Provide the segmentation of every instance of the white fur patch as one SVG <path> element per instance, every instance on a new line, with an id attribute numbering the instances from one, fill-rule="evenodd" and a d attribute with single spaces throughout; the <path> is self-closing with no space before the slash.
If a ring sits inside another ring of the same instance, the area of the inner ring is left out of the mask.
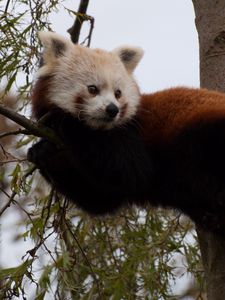
<path id="1" fill-rule="evenodd" d="M 144 50 L 138 47 L 124 46 L 121 47 L 119 47 L 113 50 L 114 53 L 118 55 L 125 67 L 129 73 L 132 73 L 140 61 L 144 54 Z"/>
<path id="2" fill-rule="evenodd" d="M 38 73 L 38 77 L 51 75 L 55 78 L 49 92 L 49 101 L 87 123 L 90 127 L 108 129 L 125 123 L 136 114 L 140 99 L 139 89 L 131 74 L 144 53 L 138 48 L 124 47 L 111 52 L 98 49 L 91 49 L 72 44 L 69 40 L 53 33 L 41 33 L 40 38 L 44 47 L 44 65 L 40 69 Z M 106 117 L 106 106 L 111 103 L 115 104 L 121 112 L 126 105 L 125 113 L 119 114 L 113 119 L 109 121 Z M 88 90 L 88 85 L 94 85 L 98 88 L 99 92 L 96 96 L 91 95 Z M 121 90 L 121 96 L 118 100 L 115 96 L 115 90 Z M 126 61 L 121 60 L 121 53 L 123 53 L 123 57 Z"/>

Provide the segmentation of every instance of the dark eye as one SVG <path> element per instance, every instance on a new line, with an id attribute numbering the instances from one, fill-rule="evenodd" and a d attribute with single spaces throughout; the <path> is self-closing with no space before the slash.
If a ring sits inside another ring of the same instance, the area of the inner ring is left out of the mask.
<path id="1" fill-rule="evenodd" d="M 119 89 L 115 91 L 115 98 L 117 99 L 121 98 L 122 94 L 121 89 L 120 91 Z"/>
<path id="2" fill-rule="evenodd" d="M 99 95 L 99 89 L 94 85 L 89 85 L 88 87 L 88 91 L 91 95 L 96 96 L 98 93 Z"/>

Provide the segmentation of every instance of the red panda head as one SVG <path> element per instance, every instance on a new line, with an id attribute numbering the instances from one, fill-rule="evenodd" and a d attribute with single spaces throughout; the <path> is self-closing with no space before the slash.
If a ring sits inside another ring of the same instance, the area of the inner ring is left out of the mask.
<path id="1" fill-rule="evenodd" d="M 43 46 L 43 64 L 37 74 L 37 81 L 48 79 L 45 85 L 47 95 L 43 96 L 44 92 L 33 100 L 34 110 L 40 107 L 58 107 L 84 122 L 89 126 L 96 129 L 109 129 L 125 123 L 134 116 L 137 110 L 140 99 L 140 93 L 132 74 L 143 55 L 143 51 L 139 48 L 133 47 L 121 47 L 109 52 L 103 50 L 86 48 L 78 45 L 74 45 L 71 41 L 51 32 L 40 32 L 39 36 Z M 45 101 L 49 103 L 39 103 Z"/>

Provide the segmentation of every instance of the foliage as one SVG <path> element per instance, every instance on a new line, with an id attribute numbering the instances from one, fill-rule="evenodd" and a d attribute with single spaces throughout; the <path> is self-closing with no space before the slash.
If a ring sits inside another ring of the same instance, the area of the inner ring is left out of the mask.
<path id="1" fill-rule="evenodd" d="M 0 78 L 5 78 L 7 83 L 5 89 L 6 93 L 10 90 L 13 84 L 16 84 L 19 77 L 18 74 L 23 75 L 23 84 L 19 86 L 19 90 L 23 92 L 27 91 L 31 82 L 33 75 L 33 69 L 37 60 L 38 52 L 39 48 L 37 42 L 37 31 L 45 29 L 50 29 L 48 18 L 51 11 L 57 9 L 59 0 L 53 1 L 49 0 L 45 1 L 29 0 L 8 0 L 0 4 Z"/>
<path id="2" fill-rule="evenodd" d="M 20 216 L 19 221 L 15 223 L 15 247 L 16 241 L 23 240 L 25 245 L 28 241 L 33 245 L 24 255 L 18 265 L 0 269 L 0 299 L 12 299 L 32 297 L 37 300 L 46 299 L 135 299 L 174 299 L 172 287 L 177 278 L 188 272 L 194 276 L 202 286 L 202 275 L 199 250 L 193 232 L 192 224 L 180 214 L 159 209 L 155 210 L 149 207 L 144 209 L 132 208 L 122 211 L 117 215 L 101 218 L 91 218 L 76 209 L 72 204 L 45 185 L 44 181 L 26 160 L 25 154 L 27 147 L 35 138 L 25 135 L 16 136 L 9 145 L 1 136 L 1 154 L 4 158 L 0 163 L 1 168 L 0 181 L 1 200 L 0 207 L 0 217 L 4 219 L 6 211 Z M 50 29 L 49 17 L 50 11 L 62 8 L 62 4 L 55 0 L 40 1 L 32 0 L 10 0 L 0 5 L 0 78 L 6 82 L 4 95 L 13 88 L 19 93 L 18 109 L 25 108 L 30 105 L 25 100 L 28 94 L 34 70 L 38 60 L 39 46 L 36 36 L 37 31 L 45 28 Z M 16 234 L 18 228 L 22 228 L 22 234 Z"/>
<path id="3" fill-rule="evenodd" d="M 65 200 L 60 199 L 55 192 L 51 191 L 48 196 L 37 199 L 33 209 L 21 207 L 17 201 L 13 202 L 25 213 L 26 230 L 20 238 L 30 239 L 34 240 L 34 247 L 27 252 L 23 259 L 24 263 L 29 262 L 29 268 L 21 274 L 22 265 L 14 268 L 1 293 L 8 295 L 20 281 L 20 292 L 26 291 L 26 282 L 33 282 L 36 293 L 36 299 L 43 299 L 48 294 L 54 299 L 108 299 L 113 296 L 113 299 L 169 299 L 172 294 L 171 286 L 177 275 L 182 276 L 186 271 L 194 273 L 198 276 L 200 271 L 199 260 L 199 253 L 197 245 L 194 241 L 190 244 L 185 238 L 191 224 L 185 221 L 182 226 L 178 223 L 184 218 L 178 214 L 172 215 L 158 209 L 157 215 L 153 209 L 140 210 L 136 208 L 124 210 L 118 215 L 102 218 L 91 218 L 84 215 Z M 10 271 L 4 270 L 0 275 L 0 279 L 5 280 Z M 14 277 L 15 268 L 19 277 Z M 34 189 L 28 193 L 34 196 Z M 36 195 L 41 195 L 39 190 Z"/>

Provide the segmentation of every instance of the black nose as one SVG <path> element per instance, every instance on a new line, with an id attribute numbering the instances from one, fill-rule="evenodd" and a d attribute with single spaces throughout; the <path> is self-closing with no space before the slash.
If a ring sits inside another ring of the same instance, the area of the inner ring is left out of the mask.
<path id="1" fill-rule="evenodd" d="M 119 109 L 118 108 L 115 104 L 111 103 L 110 104 L 106 106 L 106 112 L 108 116 L 108 117 L 113 118 L 115 118 L 118 113 L 119 113 Z"/>

